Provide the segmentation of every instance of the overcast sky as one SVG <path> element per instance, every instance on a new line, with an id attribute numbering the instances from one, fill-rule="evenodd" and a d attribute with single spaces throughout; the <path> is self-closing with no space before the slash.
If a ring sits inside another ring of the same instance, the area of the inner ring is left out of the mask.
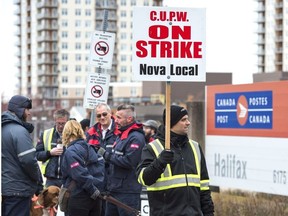
<path id="1" fill-rule="evenodd" d="M 237 84 L 252 83 L 252 74 L 257 72 L 256 62 L 256 48 L 255 43 L 256 39 L 255 30 L 255 14 L 254 9 L 255 5 L 255 1 L 251 0 L 241 0 L 236 1 L 226 0 L 182 0 L 178 1 L 174 0 L 164 0 L 164 6 L 175 7 L 197 7 L 206 8 L 206 68 L 207 72 L 233 72 L 233 84 Z M 0 16 L 1 40 L 0 39 L 1 76 L 0 83 L 1 95 L 4 91 L 4 95 L 9 98 L 13 95 L 13 90 L 16 84 L 15 79 L 17 71 L 15 65 L 18 61 L 14 54 L 18 51 L 15 46 L 16 38 L 14 35 L 16 30 L 14 23 L 16 18 L 14 15 L 15 7 L 12 0 L 0 0 Z"/>

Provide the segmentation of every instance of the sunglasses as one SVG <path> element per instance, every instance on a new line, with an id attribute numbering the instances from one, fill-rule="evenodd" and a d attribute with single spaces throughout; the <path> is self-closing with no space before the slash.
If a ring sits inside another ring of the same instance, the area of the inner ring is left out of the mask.
<path id="1" fill-rule="evenodd" d="M 103 114 L 97 114 L 96 116 L 97 118 L 101 118 L 101 116 L 105 117 L 109 114 L 106 112 L 101 113 Z"/>

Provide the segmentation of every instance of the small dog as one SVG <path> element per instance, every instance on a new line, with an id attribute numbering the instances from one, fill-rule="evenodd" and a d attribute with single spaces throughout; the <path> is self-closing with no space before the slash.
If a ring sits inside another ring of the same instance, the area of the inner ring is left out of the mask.
<path id="1" fill-rule="evenodd" d="M 55 216 L 57 211 L 56 207 L 58 203 L 58 198 L 60 190 L 60 188 L 56 186 L 49 186 L 49 187 L 43 190 L 38 196 L 38 197 L 34 195 L 34 196 L 32 199 L 32 203 L 30 211 L 30 216 L 42 216 L 44 215 Z"/>

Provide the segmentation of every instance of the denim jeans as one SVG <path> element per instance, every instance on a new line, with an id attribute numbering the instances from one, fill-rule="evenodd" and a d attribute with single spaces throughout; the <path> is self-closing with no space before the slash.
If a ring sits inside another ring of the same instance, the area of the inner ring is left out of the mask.
<path id="1" fill-rule="evenodd" d="M 110 192 L 110 195 L 114 198 L 123 203 L 135 209 L 140 210 L 140 194 L 134 194 L 120 193 Z M 105 216 L 135 216 L 135 214 L 130 212 L 129 212 L 123 208 L 117 206 L 113 204 L 106 201 L 106 209 Z"/>
<path id="2" fill-rule="evenodd" d="M 8 196 L 2 196 L 2 216 L 30 216 L 31 198 L 33 197 L 26 197 Z"/>

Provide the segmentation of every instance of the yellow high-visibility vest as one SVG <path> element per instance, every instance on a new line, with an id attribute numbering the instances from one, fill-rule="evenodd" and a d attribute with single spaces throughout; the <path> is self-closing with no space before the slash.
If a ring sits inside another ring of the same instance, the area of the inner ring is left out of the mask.
<path id="1" fill-rule="evenodd" d="M 46 151 L 50 151 L 51 149 L 51 145 L 53 136 L 54 128 L 49 129 L 45 130 L 43 134 L 44 150 Z M 41 167 L 41 171 L 43 175 L 45 174 L 47 163 L 48 165 L 49 160 L 48 160 L 44 162 L 43 161 Z"/>
<path id="2" fill-rule="evenodd" d="M 142 169 L 139 175 L 138 179 L 139 183 L 146 186 L 147 187 L 147 191 L 159 191 L 173 188 L 182 187 L 189 186 L 200 187 L 201 190 L 208 190 L 209 188 L 209 180 L 200 180 L 201 168 L 200 163 L 201 165 L 201 157 L 199 145 L 198 143 L 192 140 L 189 140 L 190 145 L 192 149 L 195 159 L 197 174 L 184 174 L 172 175 L 171 166 L 172 165 L 168 164 L 167 165 L 164 171 L 161 175 L 159 179 L 153 184 L 149 186 L 144 184 L 143 177 L 143 173 L 145 169 L 145 168 Z M 161 142 L 157 139 L 147 145 L 151 145 L 152 148 L 156 156 L 157 157 L 164 149 L 163 144 L 162 146 Z"/>

